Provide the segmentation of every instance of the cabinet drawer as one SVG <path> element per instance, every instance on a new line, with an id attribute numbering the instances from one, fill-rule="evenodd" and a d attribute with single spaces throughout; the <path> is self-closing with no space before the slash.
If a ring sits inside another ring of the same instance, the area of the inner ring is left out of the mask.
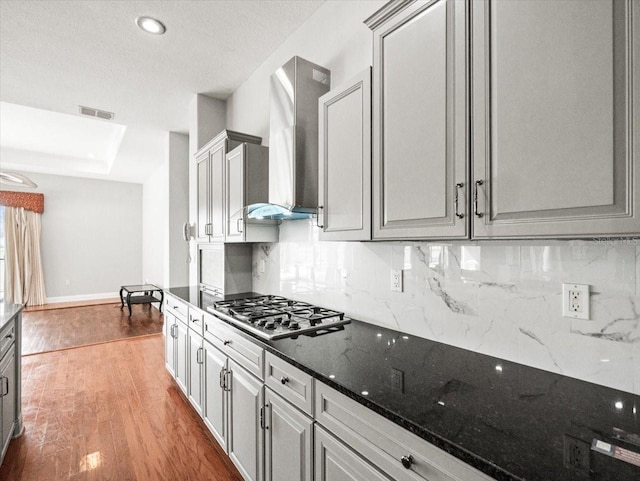
<path id="1" fill-rule="evenodd" d="M 188 310 L 189 314 L 188 318 L 189 320 L 189 327 L 201 336 L 203 336 L 204 330 L 204 320 L 205 312 L 190 305 Z"/>
<path id="2" fill-rule="evenodd" d="M 188 305 L 184 302 L 170 295 L 166 295 L 165 302 L 165 312 L 170 312 L 174 314 L 178 319 L 186 323 L 188 318 Z"/>
<path id="3" fill-rule="evenodd" d="M 204 337 L 216 347 L 239 364 L 261 380 L 264 380 L 264 349 L 256 344 L 240 335 L 235 328 L 230 326 L 210 313 L 204 313 Z"/>
<path id="4" fill-rule="evenodd" d="M 14 343 L 15 339 L 15 322 L 11 321 L 4 327 L 0 333 L 0 359 L 2 359 L 9 350 Z"/>
<path id="5" fill-rule="evenodd" d="M 265 384 L 278 393 L 291 403 L 309 415 L 313 416 L 313 381 L 312 377 L 285 361 L 268 352 L 265 355 Z"/>
<path id="6" fill-rule="evenodd" d="M 315 409 L 317 421 L 340 438 L 360 454 L 397 481 L 463 481 L 467 480 L 488 481 L 493 479 L 369 409 L 320 382 L 315 381 Z M 403 468 L 402 458 L 411 456 L 412 462 L 409 469 Z"/>

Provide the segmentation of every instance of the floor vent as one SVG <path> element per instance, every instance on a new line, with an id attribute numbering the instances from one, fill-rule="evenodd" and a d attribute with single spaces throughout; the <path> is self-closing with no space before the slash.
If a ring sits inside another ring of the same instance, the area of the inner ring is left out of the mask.
<path id="1" fill-rule="evenodd" d="M 94 117 L 106 120 L 113 120 L 115 114 L 111 112 L 104 111 L 93 108 L 83 106 L 79 106 L 80 114 L 92 117 Z"/>

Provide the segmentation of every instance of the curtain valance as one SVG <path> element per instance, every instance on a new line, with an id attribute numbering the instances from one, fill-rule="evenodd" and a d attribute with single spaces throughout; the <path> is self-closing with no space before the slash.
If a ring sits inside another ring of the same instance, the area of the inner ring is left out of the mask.
<path id="1" fill-rule="evenodd" d="M 0 190 L 0 205 L 7 207 L 21 207 L 27 210 L 33 211 L 37 213 L 43 213 L 44 209 L 44 194 L 40 193 L 35 193 L 12 191 L 8 191 Z"/>

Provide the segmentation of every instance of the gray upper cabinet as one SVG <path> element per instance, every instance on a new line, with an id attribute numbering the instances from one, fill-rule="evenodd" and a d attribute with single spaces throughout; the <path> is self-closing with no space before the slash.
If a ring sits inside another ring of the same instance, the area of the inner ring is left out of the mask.
<path id="1" fill-rule="evenodd" d="M 224 130 L 205 145 L 195 154 L 197 166 L 197 192 L 195 193 L 197 201 L 197 242 L 224 242 L 226 233 L 225 206 L 226 201 L 225 176 L 225 161 L 227 153 L 242 143 L 246 142 L 259 145 L 263 140 L 259 137 L 253 136 L 232 131 Z"/>
<path id="2" fill-rule="evenodd" d="M 343 85 L 333 89 L 319 99 L 319 159 L 318 222 L 321 240 L 371 240 L 371 69 L 367 68 L 364 72 Z"/>
<path id="3" fill-rule="evenodd" d="M 472 1 L 473 155 L 473 187 L 477 194 L 472 235 L 477 238 L 558 237 L 581 237 L 603 235 L 628 235 L 640 233 L 640 174 L 637 139 L 640 122 L 640 5 L 630 0 L 557 1 L 543 2 L 534 0 L 502 1 Z"/>
<path id="4" fill-rule="evenodd" d="M 197 165 L 197 191 L 196 195 L 197 203 L 197 241 L 206 243 L 209 239 L 209 234 L 211 226 L 209 222 L 211 218 L 211 207 L 210 203 L 209 170 L 210 166 L 209 157 L 209 152 L 207 151 L 200 154 L 196 159 Z"/>
<path id="5" fill-rule="evenodd" d="M 373 239 L 412 238 L 467 238 L 469 233 L 467 209 L 468 175 L 467 28 L 466 15 L 467 3 L 463 0 L 441 0 L 425 2 L 392 2 L 365 21 L 374 32 L 373 109 Z"/>
<path id="6" fill-rule="evenodd" d="M 266 220 L 254 221 L 247 219 L 246 212 L 246 207 L 251 204 L 268 202 L 269 190 L 269 147 L 246 143 L 242 143 L 226 155 L 225 168 L 226 177 L 225 184 L 226 190 L 224 219 L 226 223 L 225 234 L 225 242 L 274 242 L 278 240 L 279 229 L 277 221 L 270 221 Z"/>

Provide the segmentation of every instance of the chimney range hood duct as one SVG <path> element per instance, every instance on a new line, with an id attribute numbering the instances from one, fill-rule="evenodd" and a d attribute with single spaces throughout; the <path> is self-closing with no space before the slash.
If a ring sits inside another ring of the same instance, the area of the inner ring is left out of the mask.
<path id="1" fill-rule="evenodd" d="M 249 218 L 289 220 L 312 217 L 316 212 L 318 191 L 318 99 L 330 89 L 330 71 L 297 56 L 291 59 L 271 76 L 270 85 L 269 184 L 269 203 L 249 205 L 247 209 Z"/>

